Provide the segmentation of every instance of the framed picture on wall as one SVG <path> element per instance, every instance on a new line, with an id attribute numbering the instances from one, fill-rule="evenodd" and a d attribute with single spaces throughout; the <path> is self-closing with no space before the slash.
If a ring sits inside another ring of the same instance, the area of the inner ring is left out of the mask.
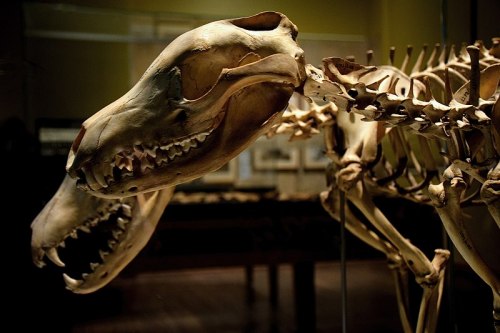
<path id="1" fill-rule="evenodd" d="M 325 153 L 326 149 L 322 140 L 322 136 L 317 136 L 307 141 L 303 148 L 303 161 L 304 169 L 311 170 L 324 170 L 330 161 Z"/>
<path id="2" fill-rule="evenodd" d="M 256 171 L 269 170 L 297 170 L 300 166 L 300 150 L 298 146 L 276 140 L 259 139 L 252 152 L 253 165 Z"/>
<path id="3" fill-rule="evenodd" d="M 202 177 L 202 182 L 210 184 L 232 184 L 236 181 L 237 177 L 238 167 L 237 158 L 234 158 L 219 169 L 213 172 L 207 174 Z"/>

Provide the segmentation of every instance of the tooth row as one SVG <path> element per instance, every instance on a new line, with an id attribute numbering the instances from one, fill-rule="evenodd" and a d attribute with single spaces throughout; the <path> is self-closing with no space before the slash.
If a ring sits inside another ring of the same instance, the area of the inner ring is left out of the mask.
<path id="1" fill-rule="evenodd" d="M 90 233 L 92 227 L 94 227 L 101 221 L 107 220 L 110 217 L 111 213 L 116 213 L 121 207 L 123 216 L 117 218 L 117 224 L 118 228 L 112 230 L 112 239 L 108 241 L 108 246 L 112 252 L 113 251 L 121 236 L 127 228 L 127 224 L 130 222 L 132 215 L 132 208 L 130 205 L 123 203 L 115 203 L 109 207 L 109 210 L 105 212 L 100 212 L 99 216 L 89 219 L 83 224 L 77 227 L 66 235 L 62 241 L 55 247 L 50 248 L 45 251 L 46 256 L 55 264 L 60 267 L 64 267 L 65 266 L 64 262 L 60 259 L 57 249 L 60 247 L 65 248 L 65 239 L 69 237 L 74 239 L 78 239 L 78 229 L 86 233 Z M 105 251 L 101 250 L 99 252 L 102 260 L 104 261 L 105 257 L 110 253 Z M 93 272 L 100 264 L 96 263 L 91 263 L 90 267 Z"/>

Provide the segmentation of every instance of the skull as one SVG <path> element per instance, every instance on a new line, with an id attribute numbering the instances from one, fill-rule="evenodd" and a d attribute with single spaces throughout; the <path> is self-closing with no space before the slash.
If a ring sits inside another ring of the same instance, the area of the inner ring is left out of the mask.
<path id="1" fill-rule="evenodd" d="M 69 153 L 67 169 L 71 176 L 78 179 L 79 187 L 97 196 L 111 198 L 125 197 L 193 180 L 219 168 L 236 156 L 270 128 L 283 112 L 294 90 L 301 85 L 305 77 L 303 51 L 296 43 L 297 28 L 285 15 L 274 12 L 264 12 L 254 16 L 213 22 L 183 34 L 173 41 L 150 66 L 135 86 L 123 96 L 86 120 Z"/>
<path id="2" fill-rule="evenodd" d="M 44 256 L 48 257 L 57 266 L 64 267 L 65 272 L 63 276 L 68 289 L 76 293 L 90 293 L 102 287 L 108 283 L 136 256 L 149 240 L 173 192 L 172 188 L 166 189 L 119 200 L 103 199 L 88 194 L 76 188 L 76 180 L 66 176 L 56 193 L 32 222 L 32 253 L 34 264 L 41 268 L 45 265 Z M 62 259 L 69 260 L 67 264 L 58 256 L 60 250 Z M 82 276 L 76 279 L 67 274 Z"/>

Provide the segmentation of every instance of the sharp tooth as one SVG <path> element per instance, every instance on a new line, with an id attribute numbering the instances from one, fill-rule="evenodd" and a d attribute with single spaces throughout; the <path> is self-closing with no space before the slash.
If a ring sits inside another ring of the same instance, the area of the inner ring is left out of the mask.
<path id="1" fill-rule="evenodd" d="M 160 147 L 160 149 L 165 150 L 169 150 L 173 145 L 171 142 L 170 144 L 164 145 Z"/>
<path id="2" fill-rule="evenodd" d="M 171 147 L 167 152 L 168 157 L 172 160 L 176 156 L 177 152 L 178 151 L 174 148 L 176 147 Z"/>
<path id="3" fill-rule="evenodd" d="M 145 148 L 145 152 L 149 155 L 154 158 L 156 157 L 156 151 L 157 147 L 154 147 L 150 148 Z"/>
<path id="4" fill-rule="evenodd" d="M 139 155 L 140 157 L 140 154 L 144 153 L 144 147 L 143 147 L 140 145 L 134 145 L 134 150 L 140 153 Z"/>
<path id="5" fill-rule="evenodd" d="M 105 213 L 104 213 L 101 219 L 101 220 L 106 221 L 108 220 L 111 214 L 109 213 L 111 212 L 107 212 Z"/>
<path id="6" fill-rule="evenodd" d="M 97 269 L 100 265 L 99 263 L 95 263 L 91 262 L 90 265 L 91 270 L 94 271 L 96 270 L 94 269 Z"/>
<path id="7" fill-rule="evenodd" d="M 119 230 L 113 230 L 112 233 L 113 236 L 117 241 L 122 233 L 123 235 L 123 231 Z"/>
<path id="8" fill-rule="evenodd" d="M 89 222 L 88 223 L 91 227 L 95 227 L 99 222 L 99 219 L 98 218 L 94 218 Z"/>
<path id="9" fill-rule="evenodd" d="M 90 168 L 84 167 L 82 169 L 85 174 L 87 182 L 87 183 L 92 190 L 99 190 L 101 186 L 99 184 L 96 179 L 94 174 Z"/>
<path id="10" fill-rule="evenodd" d="M 195 136 L 197 137 L 195 137 L 197 141 L 201 143 L 205 141 L 205 140 L 208 135 L 207 133 L 201 133 L 197 135 Z"/>
<path id="11" fill-rule="evenodd" d="M 114 248 L 117 243 L 115 240 L 108 240 L 107 245 L 108 243 L 108 247 L 111 249 L 115 249 Z"/>
<path id="12" fill-rule="evenodd" d="M 82 280 L 76 280 L 68 276 L 67 274 L 63 273 L 63 278 L 66 284 L 67 288 L 67 289 L 72 290 L 77 289 L 82 285 L 84 281 Z"/>
<path id="13" fill-rule="evenodd" d="M 106 188 L 108 187 L 108 185 L 105 180 L 104 174 L 100 172 L 94 168 L 93 173 L 94 177 L 98 183 L 101 187 Z"/>
<path id="14" fill-rule="evenodd" d="M 110 209 L 111 211 L 116 212 L 122 205 L 122 204 L 118 202 L 114 204 L 113 205 Z"/>
<path id="15" fill-rule="evenodd" d="M 131 206 L 127 205 L 128 204 L 123 204 L 122 207 L 123 214 L 128 217 L 132 217 L 132 211 Z"/>
<path id="16" fill-rule="evenodd" d="M 126 224 L 128 222 L 124 219 L 120 217 L 117 219 L 117 223 L 119 227 L 123 230 L 127 229 L 126 228 Z"/>
<path id="17" fill-rule="evenodd" d="M 110 253 L 102 250 L 99 250 L 99 254 L 102 260 L 104 261 L 105 260 L 105 256 L 106 258 L 109 254 Z"/>
<path id="18" fill-rule="evenodd" d="M 182 150 L 187 153 L 190 149 L 191 147 L 190 140 L 186 140 L 182 142 L 181 141 Z"/>
<path id="19" fill-rule="evenodd" d="M 80 230 L 86 233 L 91 233 L 91 232 L 90 228 L 84 225 L 81 225 L 79 228 Z"/>
<path id="20" fill-rule="evenodd" d="M 74 230 L 70 233 L 70 237 L 74 239 L 77 239 L 78 237 L 77 232 L 78 231 Z"/>
<path id="21" fill-rule="evenodd" d="M 59 243 L 58 247 L 65 248 L 66 246 L 65 241 L 61 241 L 63 242 Z"/>
<path id="22" fill-rule="evenodd" d="M 193 148 L 197 148 L 198 146 L 198 141 L 195 139 L 191 139 L 190 142 L 191 147 Z"/>
<path id="23" fill-rule="evenodd" d="M 126 168 L 125 169 L 129 171 L 130 172 L 134 171 L 133 170 L 133 164 L 132 159 L 127 159 L 123 161 L 122 166 Z"/>
<path id="24" fill-rule="evenodd" d="M 58 253 L 56 248 L 50 248 L 46 253 L 47 257 L 55 264 L 60 267 L 65 267 L 65 265 L 59 257 Z"/>

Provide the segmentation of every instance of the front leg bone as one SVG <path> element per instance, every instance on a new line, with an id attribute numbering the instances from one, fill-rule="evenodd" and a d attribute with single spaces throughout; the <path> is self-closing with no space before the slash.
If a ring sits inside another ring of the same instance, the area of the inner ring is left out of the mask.
<path id="1" fill-rule="evenodd" d="M 460 205 L 460 200 L 466 188 L 466 184 L 462 177 L 461 171 L 452 165 L 445 171 L 444 175 L 445 181 L 437 185 L 429 185 L 429 193 L 435 207 L 451 240 L 464 259 L 482 280 L 490 286 L 492 290 L 494 303 L 494 318 L 497 322 L 500 318 L 500 282 L 495 274 L 483 258 L 474 245 L 470 236 L 464 225 L 463 217 Z M 499 327 L 497 327 L 497 333 L 499 332 Z"/>
<path id="2" fill-rule="evenodd" d="M 489 211 L 499 228 L 500 228 L 500 162 L 494 169 L 489 172 L 487 179 L 482 186 L 481 191 L 481 197 L 482 201 L 486 204 Z"/>
<path id="3" fill-rule="evenodd" d="M 417 281 L 424 289 L 421 308 L 417 325 L 417 333 L 424 332 L 434 332 L 439 306 L 441 299 L 444 267 L 449 255 L 448 250 L 436 250 L 436 257 L 431 263 L 422 252 L 401 235 L 378 208 L 374 203 L 362 182 L 359 182 L 347 192 L 346 196 L 389 241 L 395 245 L 403 259 L 415 275 Z"/>

